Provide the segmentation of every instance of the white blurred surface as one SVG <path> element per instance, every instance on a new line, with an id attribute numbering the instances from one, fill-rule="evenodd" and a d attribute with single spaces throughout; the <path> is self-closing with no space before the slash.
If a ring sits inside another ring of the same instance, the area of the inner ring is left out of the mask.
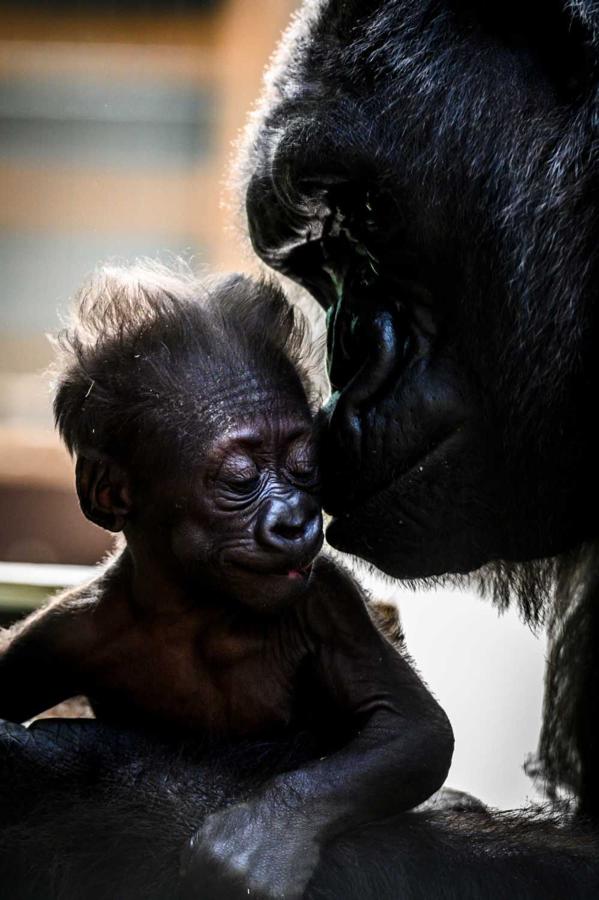
<path id="1" fill-rule="evenodd" d="M 39 586 L 53 588 L 71 587 L 93 577 L 98 570 L 95 566 L 68 565 L 27 563 L 0 562 L 0 583 L 22 585 Z"/>
<path id="2" fill-rule="evenodd" d="M 448 714 L 454 729 L 456 744 L 453 763 L 447 782 L 448 786 L 470 792 L 492 806 L 504 809 L 520 807 L 539 796 L 522 768 L 527 755 L 536 750 L 540 730 L 546 645 L 545 635 L 535 636 L 513 610 L 500 615 L 490 603 L 473 592 L 445 589 L 417 592 L 387 585 L 373 591 L 374 595 L 398 601 L 408 648 L 422 676 Z"/>

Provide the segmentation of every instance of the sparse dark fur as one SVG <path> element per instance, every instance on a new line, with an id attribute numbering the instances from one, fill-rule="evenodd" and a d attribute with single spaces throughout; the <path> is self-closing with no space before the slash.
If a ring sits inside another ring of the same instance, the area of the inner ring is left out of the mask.
<path id="1" fill-rule="evenodd" d="M 310 358 L 306 354 L 306 322 L 297 309 L 290 307 L 275 284 L 254 284 L 240 275 L 200 280 L 181 264 L 179 272 L 146 261 L 125 271 L 106 267 L 79 293 L 72 324 L 60 334 L 57 342 L 62 353 L 56 374 L 57 388 L 54 404 L 56 424 L 71 454 L 90 448 L 113 455 L 118 460 L 128 458 L 132 449 L 137 450 L 145 464 L 152 465 L 152 449 L 169 447 L 174 459 L 190 451 L 189 442 L 197 446 L 198 433 L 190 424 L 200 417 L 206 429 L 205 441 L 229 413 L 224 404 L 228 389 L 238 380 L 250 392 L 257 381 L 280 385 L 282 391 L 298 388 L 298 375 L 305 392 L 313 391 L 307 373 Z M 198 393 L 193 372 L 201 362 L 206 391 Z M 254 301 L 257 291 L 263 298 L 258 306 Z"/>

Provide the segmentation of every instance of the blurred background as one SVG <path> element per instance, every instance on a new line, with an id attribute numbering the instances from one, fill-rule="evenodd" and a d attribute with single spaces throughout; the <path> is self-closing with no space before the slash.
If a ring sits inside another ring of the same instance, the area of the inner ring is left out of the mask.
<path id="1" fill-rule="evenodd" d="M 99 261 L 176 254 L 219 268 L 242 267 L 241 242 L 231 227 L 224 186 L 233 143 L 259 90 L 262 70 L 291 13 L 292 0 L 195 0 L 128 2 L 25 2 L 0 5 L 0 270 L 3 276 L 0 304 L 0 560 L 61 563 L 93 563 L 107 546 L 105 535 L 81 519 L 73 497 L 70 466 L 52 431 L 47 378 L 41 374 L 53 357 L 45 332 L 56 332 L 70 296 Z"/>
<path id="2" fill-rule="evenodd" d="M 71 463 L 53 432 L 47 370 L 53 354 L 45 333 L 58 330 L 72 294 L 99 262 L 178 254 L 218 270 L 251 266 L 236 220 L 235 200 L 226 186 L 235 141 L 260 90 L 261 74 L 296 4 L 293 0 L 160 0 L 41 2 L 0 3 L 0 317 L 0 621 L 6 623 L 43 599 L 52 588 L 79 581 L 111 545 L 108 536 L 81 517 L 74 492 Z M 414 592 L 367 577 L 373 593 L 399 602 L 411 653 L 452 720 L 458 741 L 450 785 L 471 791 L 496 806 L 520 806 L 533 791 L 521 767 L 526 754 L 535 748 L 540 719 L 544 643 L 524 628 L 513 612 L 501 618 L 478 597 L 453 591 Z"/>

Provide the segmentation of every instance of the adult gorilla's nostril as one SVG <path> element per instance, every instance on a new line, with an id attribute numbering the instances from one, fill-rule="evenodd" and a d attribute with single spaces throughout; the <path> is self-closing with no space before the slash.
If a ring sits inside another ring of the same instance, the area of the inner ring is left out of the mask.
<path id="1" fill-rule="evenodd" d="M 258 541 L 265 549 L 288 553 L 303 554 L 308 547 L 318 543 L 322 528 L 322 519 L 320 509 L 315 499 L 309 495 L 299 493 L 290 498 L 270 500 L 265 508 L 258 524 L 257 535 Z"/>
<path id="2" fill-rule="evenodd" d="M 401 354 L 398 348 L 398 336 L 396 323 L 391 311 L 381 310 L 368 320 L 362 330 L 362 358 L 359 366 L 353 376 L 343 388 L 342 403 L 356 410 L 366 401 L 372 401 L 374 397 L 388 382 L 394 373 Z"/>
<path id="3" fill-rule="evenodd" d="M 327 431 L 333 430 L 343 445 L 346 456 L 352 460 L 354 466 L 360 466 L 361 448 L 361 416 L 364 407 L 371 407 L 379 393 L 392 382 L 397 370 L 398 361 L 403 358 L 398 346 L 401 339 L 394 314 L 389 310 L 379 310 L 362 324 L 360 350 L 354 360 L 344 359 L 342 349 L 340 365 L 336 366 L 334 351 L 331 360 L 331 373 L 336 376 L 335 391 L 325 408 L 324 419 L 327 423 Z"/>

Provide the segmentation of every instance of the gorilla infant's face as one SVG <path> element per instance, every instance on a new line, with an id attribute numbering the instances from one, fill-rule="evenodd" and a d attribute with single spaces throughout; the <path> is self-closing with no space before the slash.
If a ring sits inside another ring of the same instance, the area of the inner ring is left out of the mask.
<path id="1" fill-rule="evenodd" d="M 598 289 L 597 222 L 593 214 L 592 124 L 595 100 L 585 23 L 558 1 L 478 5 L 464 0 L 306 3 L 304 17 L 290 34 L 273 75 L 268 108 L 253 141 L 247 200 L 251 238 L 262 259 L 307 287 L 327 311 L 332 397 L 327 408 L 324 459 L 325 508 L 334 516 L 327 535 L 333 545 L 367 559 L 391 574 L 405 577 L 465 571 L 497 558 L 520 560 L 557 553 L 590 534 L 597 498 L 584 411 L 596 374 L 586 349 L 593 339 L 590 305 Z"/>
<path id="2" fill-rule="evenodd" d="M 308 586 L 313 561 L 323 544 L 322 519 L 319 498 L 319 474 L 314 429 L 305 401 L 265 394 L 262 409 L 254 405 L 244 417 L 242 408 L 231 414 L 231 425 L 208 442 L 196 457 L 180 455 L 177 464 L 179 471 L 146 481 L 137 491 L 136 529 L 144 541 L 184 578 L 207 583 L 217 593 L 263 613 L 276 612 L 299 598 Z"/>

